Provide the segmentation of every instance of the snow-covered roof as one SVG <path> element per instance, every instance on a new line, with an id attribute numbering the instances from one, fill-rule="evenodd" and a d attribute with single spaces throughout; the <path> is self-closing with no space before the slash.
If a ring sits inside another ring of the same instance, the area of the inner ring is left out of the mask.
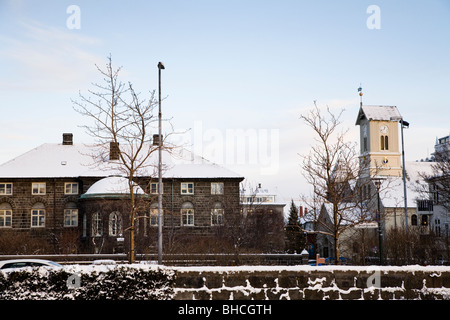
<path id="1" fill-rule="evenodd" d="M 125 175 L 117 161 L 110 161 L 108 158 L 101 161 L 95 161 L 91 154 L 98 154 L 98 146 L 79 144 L 67 145 L 46 143 L 23 154 L 1 165 L 0 166 L 0 178 L 45 178 L 78 177 L 106 177 L 116 175 Z M 162 153 L 163 173 L 163 178 L 243 178 L 241 175 L 196 155 L 185 149 L 180 149 L 170 153 L 164 150 Z M 144 170 L 140 172 L 140 176 L 157 176 L 158 152 L 153 152 L 146 162 L 147 166 Z"/>
<path id="2" fill-rule="evenodd" d="M 121 195 L 126 195 L 130 193 L 129 188 L 128 179 L 123 177 L 115 176 L 104 178 L 96 182 L 88 189 L 86 193 L 82 195 L 82 198 L 107 197 Z M 143 189 L 138 185 L 134 183 L 133 185 L 134 193 L 137 195 L 144 195 L 145 193 Z"/>
<path id="3" fill-rule="evenodd" d="M 357 223 L 367 222 L 372 221 L 372 217 L 365 203 L 342 202 L 338 204 L 340 225 L 351 225 Z M 322 207 L 328 215 L 330 221 L 333 223 L 333 214 L 334 207 L 333 203 L 326 201 L 322 204 Z"/>
<path id="4" fill-rule="evenodd" d="M 356 125 L 359 125 L 363 114 L 368 120 L 383 121 L 390 121 L 391 117 L 397 118 L 401 116 L 396 106 L 372 106 L 364 105 L 360 108 L 356 122 Z"/>
<path id="5" fill-rule="evenodd" d="M 431 175 L 433 171 L 432 168 L 433 162 L 405 162 L 406 167 L 407 203 L 408 208 L 417 208 L 416 201 L 422 199 L 426 196 L 419 191 L 421 190 L 419 183 L 424 183 L 421 174 Z M 402 177 L 380 176 L 376 178 L 381 178 L 380 199 L 384 208 L 404 208 L 404 190 Z M 368 209 L 367 204 L 349 203 L 341 202 L 339 206 L 340 213 L 343 220 L 341 225 L 348 225 L 356 222 L 365 221 L 370 222 L 372 218 Z M 333 221 L 333 204 L 326 201 L 322 207 L 328 215 L 330 221 Z"/>
<path id="6" fill-rule="evenodd" d="M 421 194 L 419 183 L 424 183 L 421 174 L 431 175 L 433 172 L 432 166 L 434 162 L 410 162 L 408 160 L 405 164 L 406 173 L 407 199 L 407 207 L 414 208 L 417 206 L 416 201 L 420 199 L 424 199 L 427 195 Z M 384 207 L 390 208 L 399 207 L 404 207 L 404 186 L 402 177 L 383 177 L 382 184 L 380 188 L 380 198 Z"/>

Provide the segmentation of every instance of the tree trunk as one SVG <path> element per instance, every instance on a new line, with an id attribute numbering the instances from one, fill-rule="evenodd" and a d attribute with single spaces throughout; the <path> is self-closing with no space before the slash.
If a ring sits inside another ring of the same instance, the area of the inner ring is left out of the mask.
<path id="1" fill-rule="evenodd" d="M 131 207 L 130 212 L 130 248 L 129 259 L 129 263 L 134 263 L 135 261 L 135 199 L 133 183 L 132 177 L 130 177 L 129 180 L 130 202 Z"/>

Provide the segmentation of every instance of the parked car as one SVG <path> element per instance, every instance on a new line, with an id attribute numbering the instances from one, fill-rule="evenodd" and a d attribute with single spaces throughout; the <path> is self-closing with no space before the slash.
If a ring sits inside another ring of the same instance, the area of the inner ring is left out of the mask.
<path id="1" fill-rule="evenodd" d="M 12 269 L 28 267 L 38 267 L 42 266 L 54 268 L 61 268 L 63 267 L 59 264 L 55 262 L 47 260 L 39 259 L 15 259 L 13 260 L 8 260 L 0 261 L 0 269 L 4 270 L 5 269 Z"/>
<path id="2" fill-rule="evenodd" d="M 92 265 L 116 265 L 116 261 L 115 260 L 107 259 L 97 259 L 99 260 L 94 260 L 92 263 Z"/>

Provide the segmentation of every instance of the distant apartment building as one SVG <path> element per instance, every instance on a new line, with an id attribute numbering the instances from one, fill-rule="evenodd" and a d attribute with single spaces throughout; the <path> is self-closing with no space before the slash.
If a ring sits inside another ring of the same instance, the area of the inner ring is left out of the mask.
<path id="1" fill-rule="evenodd" d="M 283 252 L 285 246 L 284 239 L 284 211 L 285 203 L 277 201 L 277 195 L 271 192 L 259 184 L 256 188 L 247 187 L 245 190 L 241 190 L 241 210 L 243 222 L 247 227 L 248 231 L 246 240 L 247 246 L 259 251 L 266 252 Z"/>

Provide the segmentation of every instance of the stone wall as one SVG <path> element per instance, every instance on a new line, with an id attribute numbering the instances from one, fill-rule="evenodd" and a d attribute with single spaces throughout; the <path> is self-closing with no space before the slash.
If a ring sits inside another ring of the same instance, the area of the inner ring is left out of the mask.
<path id="1" fill-rule="evenodd" d="M 176 274 L 174 299 L 181 300 L 228 300 L 232 299 L 241 300 L 296 300 L 301 299 L 310 300 L 337 299 L 350 300 L 361 299 L 365 300 L 422 299 L 440 299 L 450 300 L 450 267 L 431 266 L 427 267 L 416 266 L 398 267 L 364 267 L 332 266 L 255 267 L 247 266 L 245 267 L 194 267 L 174 268 Z"/>

